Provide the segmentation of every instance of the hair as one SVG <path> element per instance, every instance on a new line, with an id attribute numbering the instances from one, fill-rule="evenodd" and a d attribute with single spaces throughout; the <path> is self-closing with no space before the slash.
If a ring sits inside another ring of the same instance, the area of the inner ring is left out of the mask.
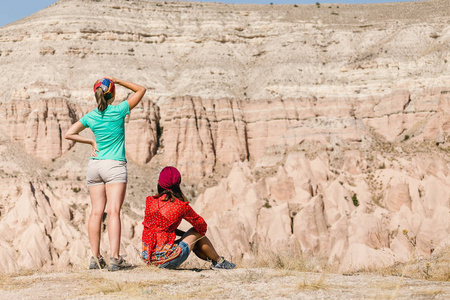
<path id="1" fill-rule="evenodd" d="M 183 202 L 188 202 L 188 200 L 183 193 L 180 188 L 179 185 L 171 187 L 173 188 L 169 190 L 167 190 L 163 188 L 158 184 L 157 186 L 158 190 L 158 195 L 154 196 L 157 198 L 162 197 L 160 196 L 166 195 L 166 197 L 161 201 L 167 201 L 174 202 L 176 198 Z"/>
<path id="2" fill-rule="evenodd" d="M 105 98 L 103 92 L 103 91 L 99 86 L 95 91 L 95 96 L 98 106 L 98 110 L 102 112 L 108 107 L 108 103 Z"/>

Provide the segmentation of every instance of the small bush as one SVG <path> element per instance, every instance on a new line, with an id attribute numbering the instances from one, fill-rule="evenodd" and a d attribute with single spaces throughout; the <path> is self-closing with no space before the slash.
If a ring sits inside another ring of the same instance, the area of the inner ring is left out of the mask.
<path id="1" fill-rule="evenodd" d="M 352 199 L 354 206 L 358 207 L 359 206 L 359 202 L 357 198 L 357 195 L 355 194 L 353 194 Z"/>
<path id="2" fill-rule="evenodd" d="M 430 35 L 430 38 L 436 39 L 440 37 L 441 36 L 436 33 L 434 33 Z"/>
<path id="3" fill-rule="evenodd" d="M 269 209 L 273 206 L 271 206 L 268 199 L 264 199 L 265 201 L 264 205 L 262 206 L 265 208 Z"/>

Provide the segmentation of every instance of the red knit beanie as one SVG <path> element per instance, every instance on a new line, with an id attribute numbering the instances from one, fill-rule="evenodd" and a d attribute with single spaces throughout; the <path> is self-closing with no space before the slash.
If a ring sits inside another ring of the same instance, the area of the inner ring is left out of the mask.
<path id="1" fill-rule="evenodd" d="M 168 166 L 163 169 L 160 173 L 158 183 L 162 188 L 168 190 L 172 189 L 172 187 L 178 186 L 181 182 L 181 175 L 178 170 L 174 167 Z"/>

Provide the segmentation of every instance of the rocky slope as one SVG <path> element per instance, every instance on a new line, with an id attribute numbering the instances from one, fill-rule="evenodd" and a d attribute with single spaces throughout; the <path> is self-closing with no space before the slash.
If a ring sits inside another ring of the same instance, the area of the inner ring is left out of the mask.
<path id="1" fill-rule="evenodd" d="M 248 258 L 266 251 L 286 250 L 324 257 L 343 271 L 377 267 L 415 258 L 429 257 L 435 249 L 445 249 L 450 231 L 450 179 L 448 146 L 450 127 L 449 52 L 450 28 L 447 22 L 450 9 L 444 0 L 372 5 L 231 5 L 212 3 L 178 2 L 61 0 L 46 9 L 0 29 L 0 65 L 3 71 L 3 83 L 0 87 L 1 160 L 0 237 L 0 269 L 8 271 L 45 265 L 63 265 L 79 263 L 89 255 L 85 224 L 89 208 L 89 198 L 83 181 L 88 148 L 65 141 L 62 136 L 69 126 L 94 107 L 91 85 L 99 76 L 110 75 L 143 84 L 149 88 L 146 97 L 127 119 L 127 154 L 130 161 L 130 181 L 124 213 L 124 251 L 136 259 L 139 250 L 144 196 L 153 193 L 158 171 L 165 165 L 177 165 L 184 177 L 184 188 L 210 224 L 209 235 L 223 252 L 236 257 Z M 120 101 L 129 95 L 119 87 L 116 98 Z"/>

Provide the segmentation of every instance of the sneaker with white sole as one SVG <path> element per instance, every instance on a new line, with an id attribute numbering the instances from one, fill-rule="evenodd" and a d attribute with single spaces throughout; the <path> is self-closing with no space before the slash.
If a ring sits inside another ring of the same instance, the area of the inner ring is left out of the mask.
<path id="1" fill-rule="evenodd" d="M 95 258 L 97 257 L 92 256 L 90 259 L 89 269 L 105 269 L 107 266 L 105 261 L 103 257 L 102 256 Z"/>
<path id="2" fill-rule="evenodd" d="M 126 269 L 131 267 L 132 265 L 124 260 L 122 256 L 119 256 L 119 259 L 113 258 L 115 257 L 110 257 L 110 263 L 108 267 L 108 271 L 116 271 Z"/>
<path id="3" fill-rule="evenodd" d="M 211 269 L 233 269 L 237 266 L 235 264 L 230 262 L 226 260 L 222 257 L 221 258 L 218 262 L 213 262 Z"/>

